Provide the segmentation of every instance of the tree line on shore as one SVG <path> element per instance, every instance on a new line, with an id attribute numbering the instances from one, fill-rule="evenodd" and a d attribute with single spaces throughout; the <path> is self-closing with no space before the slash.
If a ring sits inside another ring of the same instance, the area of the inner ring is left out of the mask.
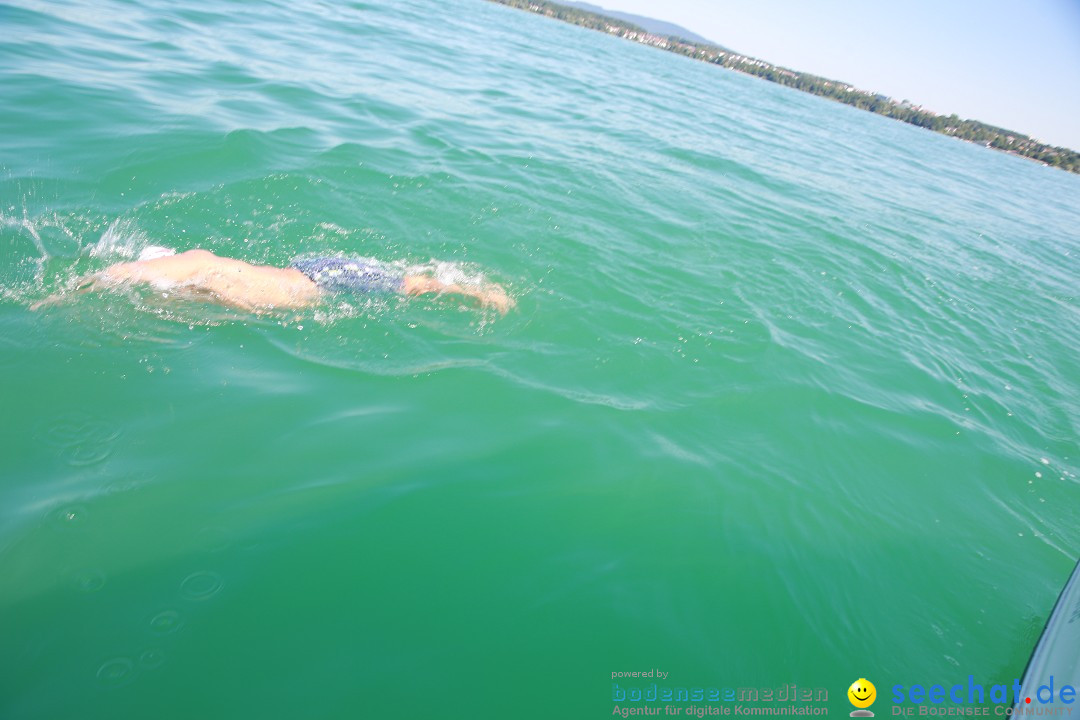
<path id="1" fill-rule="evenodd" d="M 845 83 L 787 69 L 713 45 L 688 41 L 678 37 L 657 35 L 629 22 L 544 0 L 490 0 L 504 5 L 530 11 L 577 25 L 632 40 L 755 76 L 792 88 L 831 99 L 940 133 L 1033 159 L 1080 175 L 1080 152 L 1039 142 L 1026 135 L 954 115 L 939 115 L 905 101 L 899 102 L 883 95 L 858 89 Z"/>

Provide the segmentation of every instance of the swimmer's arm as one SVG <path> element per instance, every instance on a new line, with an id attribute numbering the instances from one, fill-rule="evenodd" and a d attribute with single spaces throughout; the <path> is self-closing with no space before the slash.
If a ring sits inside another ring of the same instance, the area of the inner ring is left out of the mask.
<path id="1" fill-rule="evenodd" d="M 58 292 L 42 300 L 33 303 L 28 307 L 32 311 L 36 311 L 42 308 L 56 305 L 83 294 L 96 291 L 106 286 L 106 279 L 103 273 L 95 273 L 80 277 L 74 290 Z"/>
<path id="2" fill-rule="evenodd" d="M 472 288 L 453 283 L 445 283 L 435 278 L 424 275 L 405 275 L 401 291 L 405 295 L 417 295 L 433 294 L 440 295 L 449 294 L 478 300 L 483 307 L 492 307 L 500 313 L 505 314 L 516 305 L 516 301 L 509 297 L 503 288 L 497 284 L 493 284 L 480 288 Z"/>
<path id="3" fill-rule="evenodd" d="M 139 280 L 139 270 L 143 263 L 134 262 L 114 264 L 102 271 L 82 276 L 76 282 L 75 289 L 56 293 L 43 300 L 30 304 L 30 310 L 35 311 L 45 307 L 49 307 L 90 292 L 94 292 L 126 282 Z"/>

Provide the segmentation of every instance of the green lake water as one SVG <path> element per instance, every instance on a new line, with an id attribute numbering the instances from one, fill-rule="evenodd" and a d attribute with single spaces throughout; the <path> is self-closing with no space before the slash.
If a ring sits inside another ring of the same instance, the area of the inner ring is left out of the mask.
<path id="1" fill-rule="evenodd" d="M 846 687 L 862 676 L 878 685 L 878 716 L 888 715 L 890 686 L 1016 679 L 1080 550 L 1080 300 L 1080 178 L 688 59 L 485 2 L 241 3 L 18 1 L 0 8 L 0 656 L 0 718 L 604 718 L 613 715 L 612 672 L 661 669 L 672 687 L 825 687 L 831 716 L 847 715 Z M 295 255 L 343 252 L 438 268 L 450 277 L 482 276 L 506 285 L 519 306 L 505 317 L 438 299 L 336 298 L 306 312 L 251 315 L 142 290 L 80 295 L 36 313 L 30 305 L 153 243 L 284 266 Z"/>

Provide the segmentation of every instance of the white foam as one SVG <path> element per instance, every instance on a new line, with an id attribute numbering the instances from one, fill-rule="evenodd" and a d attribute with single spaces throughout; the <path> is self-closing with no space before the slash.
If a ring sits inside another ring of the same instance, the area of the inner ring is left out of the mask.
<path id="1" fill-rule="evenodd" d="M 476 287 L 486 284 L 487 280 L 483 273 L 469 270 L 458 263 L 454 262 L 432 260 L 424 264 L 407 266 L 404 271 L 409 274 L 428 274 L 433 276 L 442 283 Z"/>

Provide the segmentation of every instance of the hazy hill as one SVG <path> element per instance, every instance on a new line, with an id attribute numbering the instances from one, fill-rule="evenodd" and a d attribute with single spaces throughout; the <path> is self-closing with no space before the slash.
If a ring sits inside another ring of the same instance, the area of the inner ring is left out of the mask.
<path id="1" fill-rule="evenodd" d="M 712 45 L 717 44 L 690 31 L 678 25 L 648 17 L 603 8 L 589 3 L 569 0 L 554 0 L 561 4 L 597 14 L 619 19 L 638 26 L 653 34 L 664 36 L 675 36 L 694 42 Z"/>

